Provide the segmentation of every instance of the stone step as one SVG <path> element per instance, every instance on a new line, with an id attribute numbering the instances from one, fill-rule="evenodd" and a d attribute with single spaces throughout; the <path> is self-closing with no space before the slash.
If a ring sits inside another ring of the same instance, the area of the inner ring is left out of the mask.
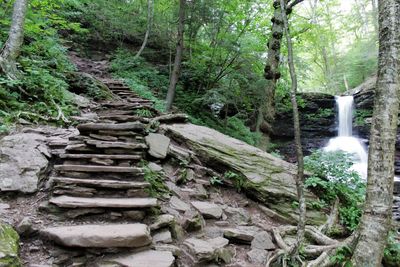
<path id="1" fill-rule="evenodd" d="M 79 186 L 93 187 L 97 188 L 98 187 L 102 188 L 123 189 L 142 189 L 147 188 L 150 184 L 147 182 L 122 181 L 116 180 L 109 180 L 87 179 L 83 179 L 63 177 L 52 177 L 51 180 L 56 184 L 81 185 Z"/>
<path id="2" fill-rule="evenodd" d="M 78 130 L 82 133 L 82 132 L 99 131 L 106 131 L 108 130 L 115 131 L 119 130 L 124 131 L 130 131 L 141 132 L 143 131 L 145 127 L 142 123 L 138 122 L 130 122 L 128 123 L 111 124 L 109 123 L 93 123 L 81 124 L 77 126 Z"/>
<path id="3" fill-rule="evenodd" d="M 129 173 L 138 175 L 143 174 L 143 168 L 131 167 L 107 166 L 87 165 L 55 165 L 55 169 L 59 171 L 63 171 L 84 172 L 99 172 L 120 173 Z"/>
<path id="4" fill-rule="evenodd" d="M 135 115 L 117 115 L 111 114 L 113 115 L 108 115 L 100 116 L 100 119 L 104 119 L 113 120 L 120 122 L 125 122 L 129 121 L 133 122 L 135 121 L 139 121 L 143 123 L 147 123 L 150 122 L 150 119 Z"/>
<path id="5" fill-rule="evenodd" d="M 135 150 L 136 149 L 147 149 L 147 145 L 142 143 L 136 143 L 118 142 L 114 142 L 94 140 L 85 140 L 86 144 L 93 145 L 97 147 L 98 148 L 118 148 Z"/>
<path id="6" fill-rule="evenodd" d="M 64 196 L 58 196 L 56 197 L 52 197 L 49 202 L 62 208 L 118 208 L 131 209 L 146 208 L 157 207 L 157 198 L 103 198 L 99 197 L 93 198 L 76 197 Z"/>
<path id="7" fill-rule="evenodd" d="M 101 159 L 121 160 L 140 160 L 142 157 L 138 155 L 124 155 L 126 154 L 118 155 L 96 154 L 67 154 L 63 153 L 65 154 L 60 154 L 59 157 L 63 159 L 94 159 L 92 158 Z"/>
<path id="8" fill-rule="evenodd" d="M 42 236 L 60 245 L 71 247 L 98 248 L 110 248 L 127 247 L 132 248 L 141 247 L 149 245 L 152 241 L 149 228 L 144 224 L 120 224 L 104 225 L 90 224 L 89 225 L 63 226 L 46 228 L 40 231 Z"/>
<path id="9" fill-rule="evenodd" d="M 120 256 L 114 256 L 104 259 L 104 261 L 99 264 L 98 267 L 123 266 L 128 267 L 172 267 L 176 265 L 174 265 L 175 259 L 171 251 L 162 251 L 149 250 L 140 252 L 127 254 Z M 210 264 L 206 266 L 211 266 Z"/>

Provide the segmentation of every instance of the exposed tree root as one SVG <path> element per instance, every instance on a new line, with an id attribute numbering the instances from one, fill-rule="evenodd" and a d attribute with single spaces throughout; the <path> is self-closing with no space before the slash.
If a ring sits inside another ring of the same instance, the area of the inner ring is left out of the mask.
<path id="1" fill-rule="evenodd" d="M 331 266 L 332 262 L 330 261 L 330 257 L 336 254 L 336 251 L 339 247 L 348 246 L 354 241 L 355 237 L 354 234 L 342 242 L 340 242 L 327 236 L 321 232 L 314 226 L 306 226 L 305 232 L 308 237 L 319 245 L 309 245 L 305 246 L 302 252 L 307 258 L 313 258 L 315 259 L 308 262 L 304 262 L 298 257 L 295 258 L 302 266 L 313 267 L 320 267 Z M 284 236 L 296 232 L 297 226 L 283 226 L 271 229 L 275 240 L 280 249 L 268 260 L 266 267 L 269 267 L 270 265 L 281 257 L 282 257 L 282 267 L 286 264 L 287 257 L 291 254 L 293 247 L 288 245 L 283 239 Z"/>
<path id="2" fill-rule="evenodd" d="M 59 121 L 61 119 L 63 122 L 68 123 L 70 122 L 65 116 L 60 106 L 56 104 L 54 100 L 52 99 L 53 106 L 54 104 L 58 111 L 58 114 L 56 118 L 54 119 L 57 121 Z"/>

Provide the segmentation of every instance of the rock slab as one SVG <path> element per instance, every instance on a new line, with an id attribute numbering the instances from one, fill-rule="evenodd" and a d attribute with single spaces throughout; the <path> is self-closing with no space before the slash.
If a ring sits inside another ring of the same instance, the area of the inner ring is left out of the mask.
<path id="1" fill-rule="evenodd" d="M 166 158 L 168 151 L 168 150 L 170 143 L 170 138 L 167 137 L 161 134 L 150 133 L 149 135 L 144 138 L 146 142 L 149 147 L 149 149 L 148 153 L 152 156 L 156 158 L 162 159 Z"/>
<path id="2" fill-rule="evenodd" d="M 47 155 L 49 155 L 48 148 L 44 143 L 46 138 L 45 136 L 33 133 L 21 133 L 18 134 L 7 136 L 0 140 L 0 191 L 18 191 L 24 193 L 33 193 L 37 191 L 38 187 L 38 182 L 47 169 L 48 163 Z"/>
<path id="3" fill-rule="evenodd" d="M 51 240 L 58 244 L 70 247 L 94 247 L 99 248 L 122 247 L 131 247 L 129 248 L 142 247 L 148 245 L 152 242 L 149 228 L 144 224 L 115 224 L 113 225 L 88 225 L 70 226 L 52 227 L 41 230 L 41 234 Z"/>
<path id="4" fill-rule="evenodd" d="M 262 150 L 209 128 L 186 123 L 184 124 L 162 125 L 162 128 L 170 138 L 180 143 L 184 142 L 196 155 L 199 159 L 207 165 L 221 171 L 226 171 L 226 168 L 236 173 L 245 185 L 242 190 L 252 196 L 265 205 L 290 221 L 295 222 L 298 217 L 296 209 L 291 206 L 292 202 L 297 200 L 297 195 L 295 179 L 297 170 L 295 165 L 273 156 Z M 307 213 L 308 223 L 321 224 L 326 221 L 326 215 L 321 211 L 309 209 Z M 307 201 L 314 201 L 318 198 L 306 189 L 305 194 Z"/>
<path id="5" fill-rule="evenodd" d="M 175 259 L 171 251 L 159 251 L 150 250 L 137 253 L 114 257 L 115 258 L 110 258 L 104 261 L 104 263 L 98 266 L 116 266 L 111 264 L 117 264 L 118 266 L 133 267 L 172 267 L 174 263 Z"/>

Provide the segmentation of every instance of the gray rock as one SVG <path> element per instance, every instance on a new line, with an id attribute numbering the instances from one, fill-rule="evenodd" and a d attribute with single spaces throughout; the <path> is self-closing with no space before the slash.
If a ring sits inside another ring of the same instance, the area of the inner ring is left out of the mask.
<path id="1" fill-rule="evenodd" d="M 175 196 L 172 196 L 169 202 L 170 207 L 179 211 L 184 212 L 190 209 L 190 206 L 186 203 L 182 201 L 182 200 Z"/>
<path id="2" fill-rule="evenodd" d="M 152 239 L 150 235 L 150 231 L 146 224 L 113 224 L 111 225 L 88 225 L 70 226 L 52 227 L 41 230 L 41 234 L 58 244 L 69 247 L 94 247 L 99 248 L 122 247 L 142 247 L 150 244 Z"/>
<path id="3" fill-rule="evenodd" d="M 215 219 L 217 219 L 221 218 L 222 214 L 222 209 L 219 205 L 212 203 L 208 202 L 194 201 L 190 203 L 206 218 Z"/>
<path id="4" fill-rule="evenodd" d="M 191 195 L 189 196 L 199 199 L 207 199 L 208 197 L 208 193 L 207 191 L 202 184 L 196 184 L 193 192 L 189 194 Z"/>
<path id="5" fill-rule="evenodd" d="M 171 232 L 168 230 L 164 230 L 162 231 L 157 233 L 153 235 L 153 243 L 161 243 L 168 244 L 173 242 Z"/>
<path id="6" fill-rule="evenodd" d="M 61 196 L 57 197 L 54 197 L 49 200 L 49 202 L 63 208 L 133 208 L 149 208 L 157 206 L 157 199 L 153 198 L 84 198 L 78 197 Z"/>
<path id="7" fill-rule="evenodd" d="M 190 211 L 185 212 L 184 217 L 182 221 L 182 227 L 188 232 L 197 231 L 202 230 L 205 225 L 205 222 L 202 216 L 197 212 L 189 210 Z"/>
<path id="8" fill-rule="evenodd" d="M 136 210 L 132 210 L 130 211 L 124 211 L 123 214 L 127 217 L 135 221 L 139 221 L 143 220 L 145 216 L 145 212 L 143 211 Z"/>
<path id="9" fill-rule="evenodd" d="M 167 214 L 163 214 L 159 216 L 158 216 L 156 220 L 153 224 L 150 225 L 150 228 L 152 231 L 157 230 L 164 227 L 168 227 L 172 225 L 175 221 L 175 217 L 173 215 Z"/>
<path id="10" fill-rule="evenodd" d="M 257 228 L 249 226 L 238 226 L 240 227 L 225 229 L 224 232 L 224 236 L 233 242 L 249 244 L 252 242 L 257 232 Z"/>
<path id="11" fill-rule="evenodd" d="M 19 191 L 23 193 L 32 193 L 37 191 L 38 187 L 38 182 L 44 174 L 48 165 L 48 160 L 44 154 L 48 154 L 49 153 L 46 145 L 44 145 L 46 137 L 38 134 L 30 133 L 21 133 L 18 134 L 7 136 L 0 140 L 0 191 Z"/>
<path id="12" fill-rule="evenodd" d="M 219 254 L 222 248 L 227 245 L 229 241 L 221 237 L 216 238 L 208 240 L 204 240 L 195 238 L 189 238 L 185 240 L 183 244 L 184 244 L 195 257 L 198 262 L 215 260 L 219 258 Z"/>
<path id="13" fill-rule="evenodd" d="M 263 232 L 258 232 L 254 237 L 254 238 L 251 243 L 251 248 L 254 249 L 270 250 L 274 250 L 276 247 L 272 240 L 272 239 L 271 235 L 267 232 L 265 231 L 261 231 Z"/>
<path id="14" fill-rule="evenodd" d="M 170 251 L 174 256 L 179 257 L 182 253 L 181 247 L 180 249 L 179 247 L 169 244 L 158 244 L 154 246 L 157 251 Z"/>
<path id="15" fill-rule="evenodd" d="M 261 249 L 251 249 L 247 254 L 249 261 L 254 264 L 262 265 L 266 264 L 267 260 L 268 260 L 269 252 L 265 250 Z"/>
<path id="16" fill-rule="evenodd" d="M 149 135 L 144 138 L 146 142 L 149 147 L 149 149 L 148 153 L 152 156 L 156 158 L 162 159 L 166 158 L 168 150 L 170 143 L 170 139 L 162 134 L 158 134 L 150 133 Z"/>
<path id="17" fill-rule="evenodd" d="M 16 231 L 17 231 L 19 235 L 23 236 L 27 236 L 37 231 L 38 230 L 33 227 L 31 219 L 28 217 L 24 217 L 18 224 L 16 227 Z"/>
<path id="18" fill-rule="evenodd" d="M 155 163 L 151 162 L 148 164 L 148 168 L 153 171 L 156 172 L 161 172 L 163 171 L 163 167 Z"/>
<path id="19" fill-rule="evenodd" d="M 108 266 L 109 267 L 113 266 L 136 267 L 173 267 L 175 259 L 173 255 L 170 251 L 159 251 L 149 250 L 147 251 L 139 252 L 137 253 L 120 256 L 111 257 L 105 260 L 98 266 L 104 267 Z"/>
<path id="20" fill-rule="evenodd" d="M 244 209 L 242 208 L 238 208 L 228 207 L 225 209 L 224 210 L 230 220 L 234 222 L 235 224 L 240 225 L 245 225 L 249 224 L 250 221 L 251 223 L 251 218 L 249 213 Z"/>
<path id="21" fill-rule="evenodd" d="M 215 166 L 220 165 L 225 166 L 239 174 L 238 178 L 243 180 L 246 185 L 243 190 L 254 198 L 263 203 L 268 203 L 268 207 L 291 220 L 295 221 L 298 217 L 297 211 L 291 205 L 292 201 L 297 200 L 297 193 L 295 180 L 297 169 L 295 165 L 273 156 L 260 149 L 206 127 L 186 123 L 184 124 L 162 125 L 161 128 L 169 136 L 178 142 L 187 144 L 196 156 L 205 164 L 211 163 Z M 326 216 L 322 211 L 318 211 L 314 209 L 309 209 L 307 214 L 308 218 L 308 222 L 319 224 L 326 222 Z M 305 189 L 305 196 L 308 201 L 314 201 L 318 198 L 309 191 Z"/>

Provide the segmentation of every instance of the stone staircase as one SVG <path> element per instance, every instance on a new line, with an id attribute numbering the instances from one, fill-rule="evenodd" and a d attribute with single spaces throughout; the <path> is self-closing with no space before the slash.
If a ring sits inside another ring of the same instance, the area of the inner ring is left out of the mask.
<path id="1" fill-rule="evenodd" d="M 143 110 L 152 118 L 160 115 L 158 111 L 154 109 L 152 101 L 146 100 L 139 97 L 120 81 L 111 79 L 102 80 L 115 95 L 116 100 L 105 101 L 95 110 L 99 119 L 94 123 L 84 123 L 77 126 L 80 134 L 70 138 L 67 142 L 55 141 L 48 144 L 57 156 L 54 175 L 50 178 L 51 194 L 49 205 L 55 207 L 64 214 L 75 214 L 71 217 L 77 219 L 54 223 L 48 227 L 41 230 L 41 236 L 65 248 L 81 248 L 89 250 L 94 248 L 112 250 L 113 254 L 102 253 L 101 260 L 93 256 L 94 262 L 90 263 L 86 262 L 81 265 L 74 263 L 63 262 L 58 266 L 133 266 L 138 267 L 145 266 L 160 267 L 168 267 L 173 265 L 175 260 L 171 252 L 151 250 L 152 238 L 150 227 L 144 221 L 150 222 L 149 215 L 152 210 L 160 208 L 157 199 L 149 196 L 148 189 L 150 185 L 144 178 L 145 172 L 141 162 L 145 157 L 148 147 L 145 141 L 146 132 L 145 128 L 151 119 L 136 115 L 138 110 Z"/>

